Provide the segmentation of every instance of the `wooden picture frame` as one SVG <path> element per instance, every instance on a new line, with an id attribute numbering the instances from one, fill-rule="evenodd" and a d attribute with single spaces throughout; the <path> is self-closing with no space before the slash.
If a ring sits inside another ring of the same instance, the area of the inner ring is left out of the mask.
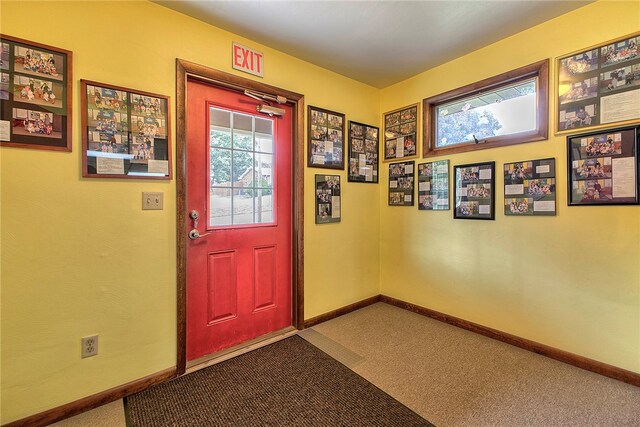
<path id="1" fill-rule="evenodd" d="M 461 219 L 495 220 L 495 161 L 461 165 L 454 165 L 454 219 Z"/>
<path id="2" fill-rule="evenodd" d="M 548 159 L 531 160 L 509 163 L 505 163 L 503 167 L 504 175 L 504 216 L 556 216 L 556 193 L 557 184 L 556 175 L 555 158 L 546 158 Z"/>
<path id="3" fill-rule="evenodd" d="M 418 164 L 417 176 L 418 184 L 418 210 L 436 210 L 438 211 L 450 209 L 449 190 L 449 160 L 442 160 L 438 161 L 428 162 Z"/>
<path id="4" fill-rule="evenodd" d="M 361 123 L 349 121 L 348 157 L 349 161 L 348 176 L 348 182 L 372 183 L 377 184 L 379 172 L 379 128 Z"/>
<path id="5" fill-rule="evenodd" d="M 638 106 L 640 96 L 640 32 L 637 32 L 556 58 L 556 88 L 555 99 L 556 107 L 555 134 L 601 129 L 610 126 L 632 124 L 640 121 L 640 110 Z"/>
<path id="6" fill-rule="evenodd" d="M 315 223 L 319 224 L 341 222 L 341 200 L 340 175 L 333 175 L 315 174 Z"/>
<path id="7" fill-rule="evenodd" d="M 389 163 L 388 206 L 414 206 L 414 169 L 415 161 L 405 161 L 407 162 Z"/>
<path id="8" fill-rule="evenodd" d="M 384 131 L 383 136 L 384 145 L 383 150 L 383 162 L 395 161 L 417 157 L 419 152 L 418 146 L 419 140 L 419 128 L 418 124 L 419 110 L 419 103 L 411 105 L 388 112 L 383 114 Z"/>
<path id="9" fill-rule="evenodd" d="M 345 118 L 344 114 L 312 106 L 308 106 L 308 161 L 307 166 L 312 167 L 344 170 L 344 156 Z"/>
<path id="10" fill-rule="evenodd" d="M 573 206 L 598 205 L 631 205 L 639 203 L 640 176 L 638 170 L 640 166 L 639 162 L 638 153 L 640 142 L 640 125 L 615 128 L 604 129 L 576 135 L 567 135 L 567 151 L 568 205 Z"/>
<path id="11" fill-rule="evenodd" d="M 172 176 L 171 154 L 170 115 L 170 98 L 166 96 L 118 86 L 86 80 L 81 80 L 82 156 L 82 172 L 84 178 L 114 178 L 171 180 Z"/>
<path id="12" fill-rule="evenodd" d="M 72 142 L 73 56 L 71 51 L 6 35 L 0 34 L 0 107 L 1 112 L 0 123 L 0 146 L 60 151 L 72 152 Z"/>

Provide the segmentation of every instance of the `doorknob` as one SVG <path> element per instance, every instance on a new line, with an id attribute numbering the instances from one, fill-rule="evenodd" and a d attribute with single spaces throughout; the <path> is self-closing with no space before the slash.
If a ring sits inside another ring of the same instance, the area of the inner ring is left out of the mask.
<path id="1" fill-rule="evenodd" d="M 195 240 L 199 238 L 203 237 L 211 233 L 206 233 L 200 234 L 198 230 L 194 228 L 195 229 L 190 230 L 188 235 L 191 240 Z"/>

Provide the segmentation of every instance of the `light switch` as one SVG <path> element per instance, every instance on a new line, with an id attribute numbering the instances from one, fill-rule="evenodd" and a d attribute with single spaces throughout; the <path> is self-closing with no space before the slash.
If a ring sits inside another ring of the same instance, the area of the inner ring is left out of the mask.
<path id="1" fill-rule="evenodd" d="M 163 210 L 163 192 L 143 192 L 142 209 L 145 210 Z"/>

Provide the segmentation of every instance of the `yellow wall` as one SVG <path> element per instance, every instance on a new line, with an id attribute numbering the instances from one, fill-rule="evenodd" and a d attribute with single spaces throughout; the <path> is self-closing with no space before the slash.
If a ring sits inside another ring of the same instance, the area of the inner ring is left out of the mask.
<path id="1" fill-rule="evenodd" d="M 566 189 L 566 158 L 565 137 L 551 135 L 547 141 L 433 158 L 450 159 L 451 165 L 495 160 L 498 173 L 506 162 L 555 157 L 557 170 L 557 217 L 506 217 L 502 211 L 504 177 L 497 173 L 496 221 L 474 221 L 452 220 L 452 211 L 440 212 L 419 211 L 415 208 L 387 207 L 383 189 L 380 200 L 381 246 L 381 293 L 636 372 L 640 372 L 640 206 L 568 207 Z M 388 111 L 461 86 L 547 58 L 552 58 L 640 30 L 640 2 L 600 2 L 584 7 L 416 76 L 381 91 L 381 111 Z M 554 109 L 550 107 L 550 129 L 553 125 Z M 388 179 L 388 170 L 383 169 L 381 180 Z"/>
<path id="2" fill-rule="evenodd" d="M 56 25 L 24 25 L 24 2 L 0 2 L 1 32 L 74 51 L 74 152 L 64 153 L 8 148 L 0 149 L 1 184 L 2 373 L 1 424 L 28 416 L 148 375 L 175 365 L 175 215 L 175 182 L 81 179 L 79 79 L 83 78 L 175 96 L 175 57 L 229 72 L 232 40 L 265 52 L 265 82 L 306 95 L 306 103 L 345 113 L 348 119 L 378 125 L 380 113 L 422 100 L 426 97 L 545 58 L 553 57 L 639 30 L 640 3 L 600 2 L 580 9 L 381 91 L 147 2 L 29 2 L 29 7 Z M 549 141 L 451 156 L 452 165 L 494 159 L 498 169 L 506 162 L 555 156 L 558 180 L 558 216 L 551 218 L 512 218 L 501 214 L 502 191 L 498 189 L 496 221 L 453 221 L 451 212 L 421 212 L 414 208 L 386 207 L 387 164 L 382 164 L 380 186 L 349 184 L 343 171 L 343 218 L 341 224 L 314 225 L 313 178 L 321 169 L 305 169 L 305 318 L 310 318 L 380 292 L 640 373 L 640 207 L 566 207 L 564 138 L 551 136 Z M 140 211 L 141 191 L 164 191 L 164 211 Z M 100 333 L 100 356 L 80 360 L 80 336 Z M 499 175 L 495 184 L 500 189 L 504 182 Z"/>
<path id="3" fill-rule="evenodd" d="M 175 57 L 230 72 L 232 40 L 265 52 L 265 83 L 304 94 L 306 103 L 345 113 L 347 119 L 379 125 L 379 90 L 357 82 L 148 2 L 1 2 L 0 26 L 2 33 L 71 50 L 74 63 L 73 153 L 7 148 L 1 148 L 2 236 L 2 419 L 2 424 L 55 407 L 176 365 L 176 300 L 175 181 L 81 179 L 80 78 L 170 95 L 175 114 Z M 312 317 L 379 293 L 379 186 L 347 184 L 345 171 L 340 172 L 343 182 L 343 218 L 341 224 L 314 225 L 313 174 L 328 172 L 321 169 L 305 169 L 305 318 Z M 141 211 L 142 191 L 164 191 L 164 211 Z M 92 334 L 100 334 L 99 356 L 80 360 L 80 337 Z M 41 25 L 25 19 L 29 9 L 47 22 Z"/>

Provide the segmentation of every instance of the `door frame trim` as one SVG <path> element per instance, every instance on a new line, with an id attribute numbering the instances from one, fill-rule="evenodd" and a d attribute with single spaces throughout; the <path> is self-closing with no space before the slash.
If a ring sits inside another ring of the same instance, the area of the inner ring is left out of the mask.
<path id="1" fill-rule="evenodd" d="M 271 95 L 286 97 L 291 104 L 294 112 L 292 142 L 292 325 L 298 329 L 304 329 L 304 170 L 304 95 L 180 59 L 176 59 L 176 101 L 177 105 L 176 124 L 176 210 L 177 274 L 177 374 L 182 375 L 186 370 L 186 286 L 187 210 L 186 141 L 186 108 L 187 80 L 191 78 L 223 88 L 242 91 L 248 89 Z"/>

